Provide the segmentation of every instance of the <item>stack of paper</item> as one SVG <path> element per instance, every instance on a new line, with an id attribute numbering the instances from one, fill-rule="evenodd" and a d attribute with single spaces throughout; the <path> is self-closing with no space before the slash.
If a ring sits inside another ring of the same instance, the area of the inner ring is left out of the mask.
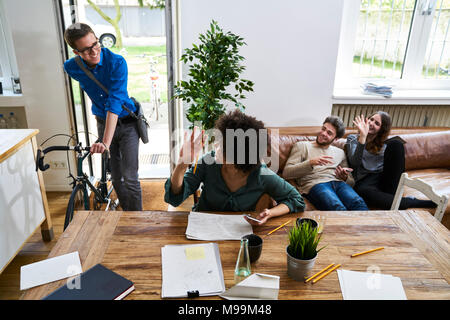
<path id="1" fill-rule="evenodd" d="M 21 266 L 20 283 L 20 291 L 44 284 L 63 279 L 83 273 L 78 251 L 47 259 L 27 265 Z"/>
<path id="2" fill-rule="evenodd" d="M 186 236 L 188 239 L 212 241 L 219 240 L 240 240 L 245 235 L 253 233 L 252 226 L 245 220 L 243 215 L 232 215 L 210 214 L 198 212 L 190 212 L 188 219 L 188 223 L 186 231 Z"/>
<path id="3" fill-rule="evenodd" d="M 162 287 L 161 294 L 162 298 L 173 297 L 187 297 L 189 293 L 193 293 L 198 292 L 198 296 L 217 295 L 225 291 L 225 286 L 219 251 L 217 243 L 204 243 L 193 245 L 167 245 L 161 248 L 162 262 Z"/>
<path id="4" fill-rule="evenodd" d="M 363 89 L 363 93 L 365 94 L 376 95 L 385 96 L 383 97 L 390 98 L 392 95 L 392 85 L 384 85 L 378 84 L 371 82 L 367 83 L 365 83 L 360 87 Z"/>
<path id="5" fill-rule="evenodd" d="M 400 278 L 385 274 L 365 272 L 359 272 L 346 270 L 337 270 L 341 289 L 344 300 L 407 300 Z"/>
<path id="6" fill-rule="evenodd" d="M 219 296 L 229 300 L 257 300 L 261 299 L 266 300 L 277 300 L 279 291 L 279 281 L 280 277 L 271 275 L 255 273 L 251 275 L 245 279 L 229 289 L 224 293 Z"/>

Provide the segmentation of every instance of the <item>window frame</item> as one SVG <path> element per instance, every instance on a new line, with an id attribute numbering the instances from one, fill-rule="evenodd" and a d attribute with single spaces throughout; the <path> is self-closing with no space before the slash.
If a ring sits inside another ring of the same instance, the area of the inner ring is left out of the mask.
<path id="1" fill-rule="evenodd" d="M 394 85 L 394 90 L 450 90 L 450 79 L 426 79 L 422 77 L 422 70 L 424 63 L 428 43 L 432 30 L 432 26 L 438 0 L 430 0 L 431 10 L 430 14 L 423 15 L 421 11 L 427 0 L 417 0 L 415 6 L 411 24 L 408 45 L 406 49 L 405 58 L 403 62 L 403 74 L 401 79 L 394 79 L 386 78 L 382 79 L 359 77 L 353 77 L 351 72 L 358 25 L 358 19 L 360 12 L 360 0 L 345 0 L 344 2 L 338 55 L 335 82 L 335 90 L 348 89 L 358 89 L 362 83 L 372 81 L 385 81 Z M 425 46 L 420 44 L 425 42 Z"/>
<path id="2" fill-rule="evenodd" d="M 7 93 L 11 93 L 13 95 L 21 95 L 13 93 L 12 77 L 19 77 L 17 62 L 13 43 L 11 31 L 9 27 L 8 20 L 5 14 L 4 5 L 3 0 L 0 0 L 0 64 L 2 72 L 2 76 L 0 77 L 1 83 L 2 81 L 3 94 Z"/>

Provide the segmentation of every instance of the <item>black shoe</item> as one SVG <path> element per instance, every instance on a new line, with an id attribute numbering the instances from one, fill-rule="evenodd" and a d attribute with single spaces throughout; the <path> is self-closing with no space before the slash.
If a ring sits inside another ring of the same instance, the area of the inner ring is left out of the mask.
<path id="1" fill-rule="evenodd" d="M 402 210 L 410 208 L 435 208 L 438 206 L 433 201 L 429 200 L 421 200 L 414 197 L 408 196 L 402 198 L 399 209 Z"/>

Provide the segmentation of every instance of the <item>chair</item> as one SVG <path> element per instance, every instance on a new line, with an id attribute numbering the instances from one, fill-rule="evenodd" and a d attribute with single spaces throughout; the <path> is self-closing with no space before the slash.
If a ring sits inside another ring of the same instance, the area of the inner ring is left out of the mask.
<path id="1" fill-rule="evenodd" d="M 448 203 L 448 196 L 444 195 L 438 195 L 432 187 L 421 179 L 415 178 L 416 179 L 409 178 L 407 173 L 403 173 L 401 176 L 395 195 L 394 200 L 391 207 L 391 210 L 398 210 L 403 195 L 404 189 L 404 185 L 415 189 L 421 192 L 437 205 L 437 207 L 434 216 L 437 220 L 441 222 Z"/>

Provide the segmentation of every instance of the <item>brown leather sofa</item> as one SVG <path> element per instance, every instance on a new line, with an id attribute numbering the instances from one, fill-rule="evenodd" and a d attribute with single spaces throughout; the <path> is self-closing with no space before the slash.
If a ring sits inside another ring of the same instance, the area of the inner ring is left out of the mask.
<path id="1" fill-rule="evenodd" d="M 414 128 L 410 129 L 398 128 L 394 128 L 391 132 L 390 137 L 399 135 L 406 142 L 405 147 L 405 159 L 406 171 L 411 178 L 419 178 L 432 185 L 437 193 L 450 196 L 450 128 L 436 128 L 428 129 Z M 293 145 L 298 141 L 314 141 L 316 134 L 319 130 L 319 127 L 293 127 L 289 128 L 268 128 L 274 132 L 278 132 L 279 140 L 279 167 L 277 173 L 281 175 Z M 404 196 L 414 196 L 420 199 L 427 199 L 423 194 L 413 189 L 405 188 Z M 443 218 L 441 222 L 450 230 L 450 201 Z M 356 133 L 354 129 L 348 129 L 344 138 L 337 140 L 333 144 L 338 147 L 343 148 L 345 144 L 347 134 Z M 305 199 L 306 206 L 305 211 L 315 210 L 314 206 L 307 200 Z M 435 209 L 425 209 L 434 214 Z M 295 181 L 288 181 L 294 184 L 295 186 Z"/>

